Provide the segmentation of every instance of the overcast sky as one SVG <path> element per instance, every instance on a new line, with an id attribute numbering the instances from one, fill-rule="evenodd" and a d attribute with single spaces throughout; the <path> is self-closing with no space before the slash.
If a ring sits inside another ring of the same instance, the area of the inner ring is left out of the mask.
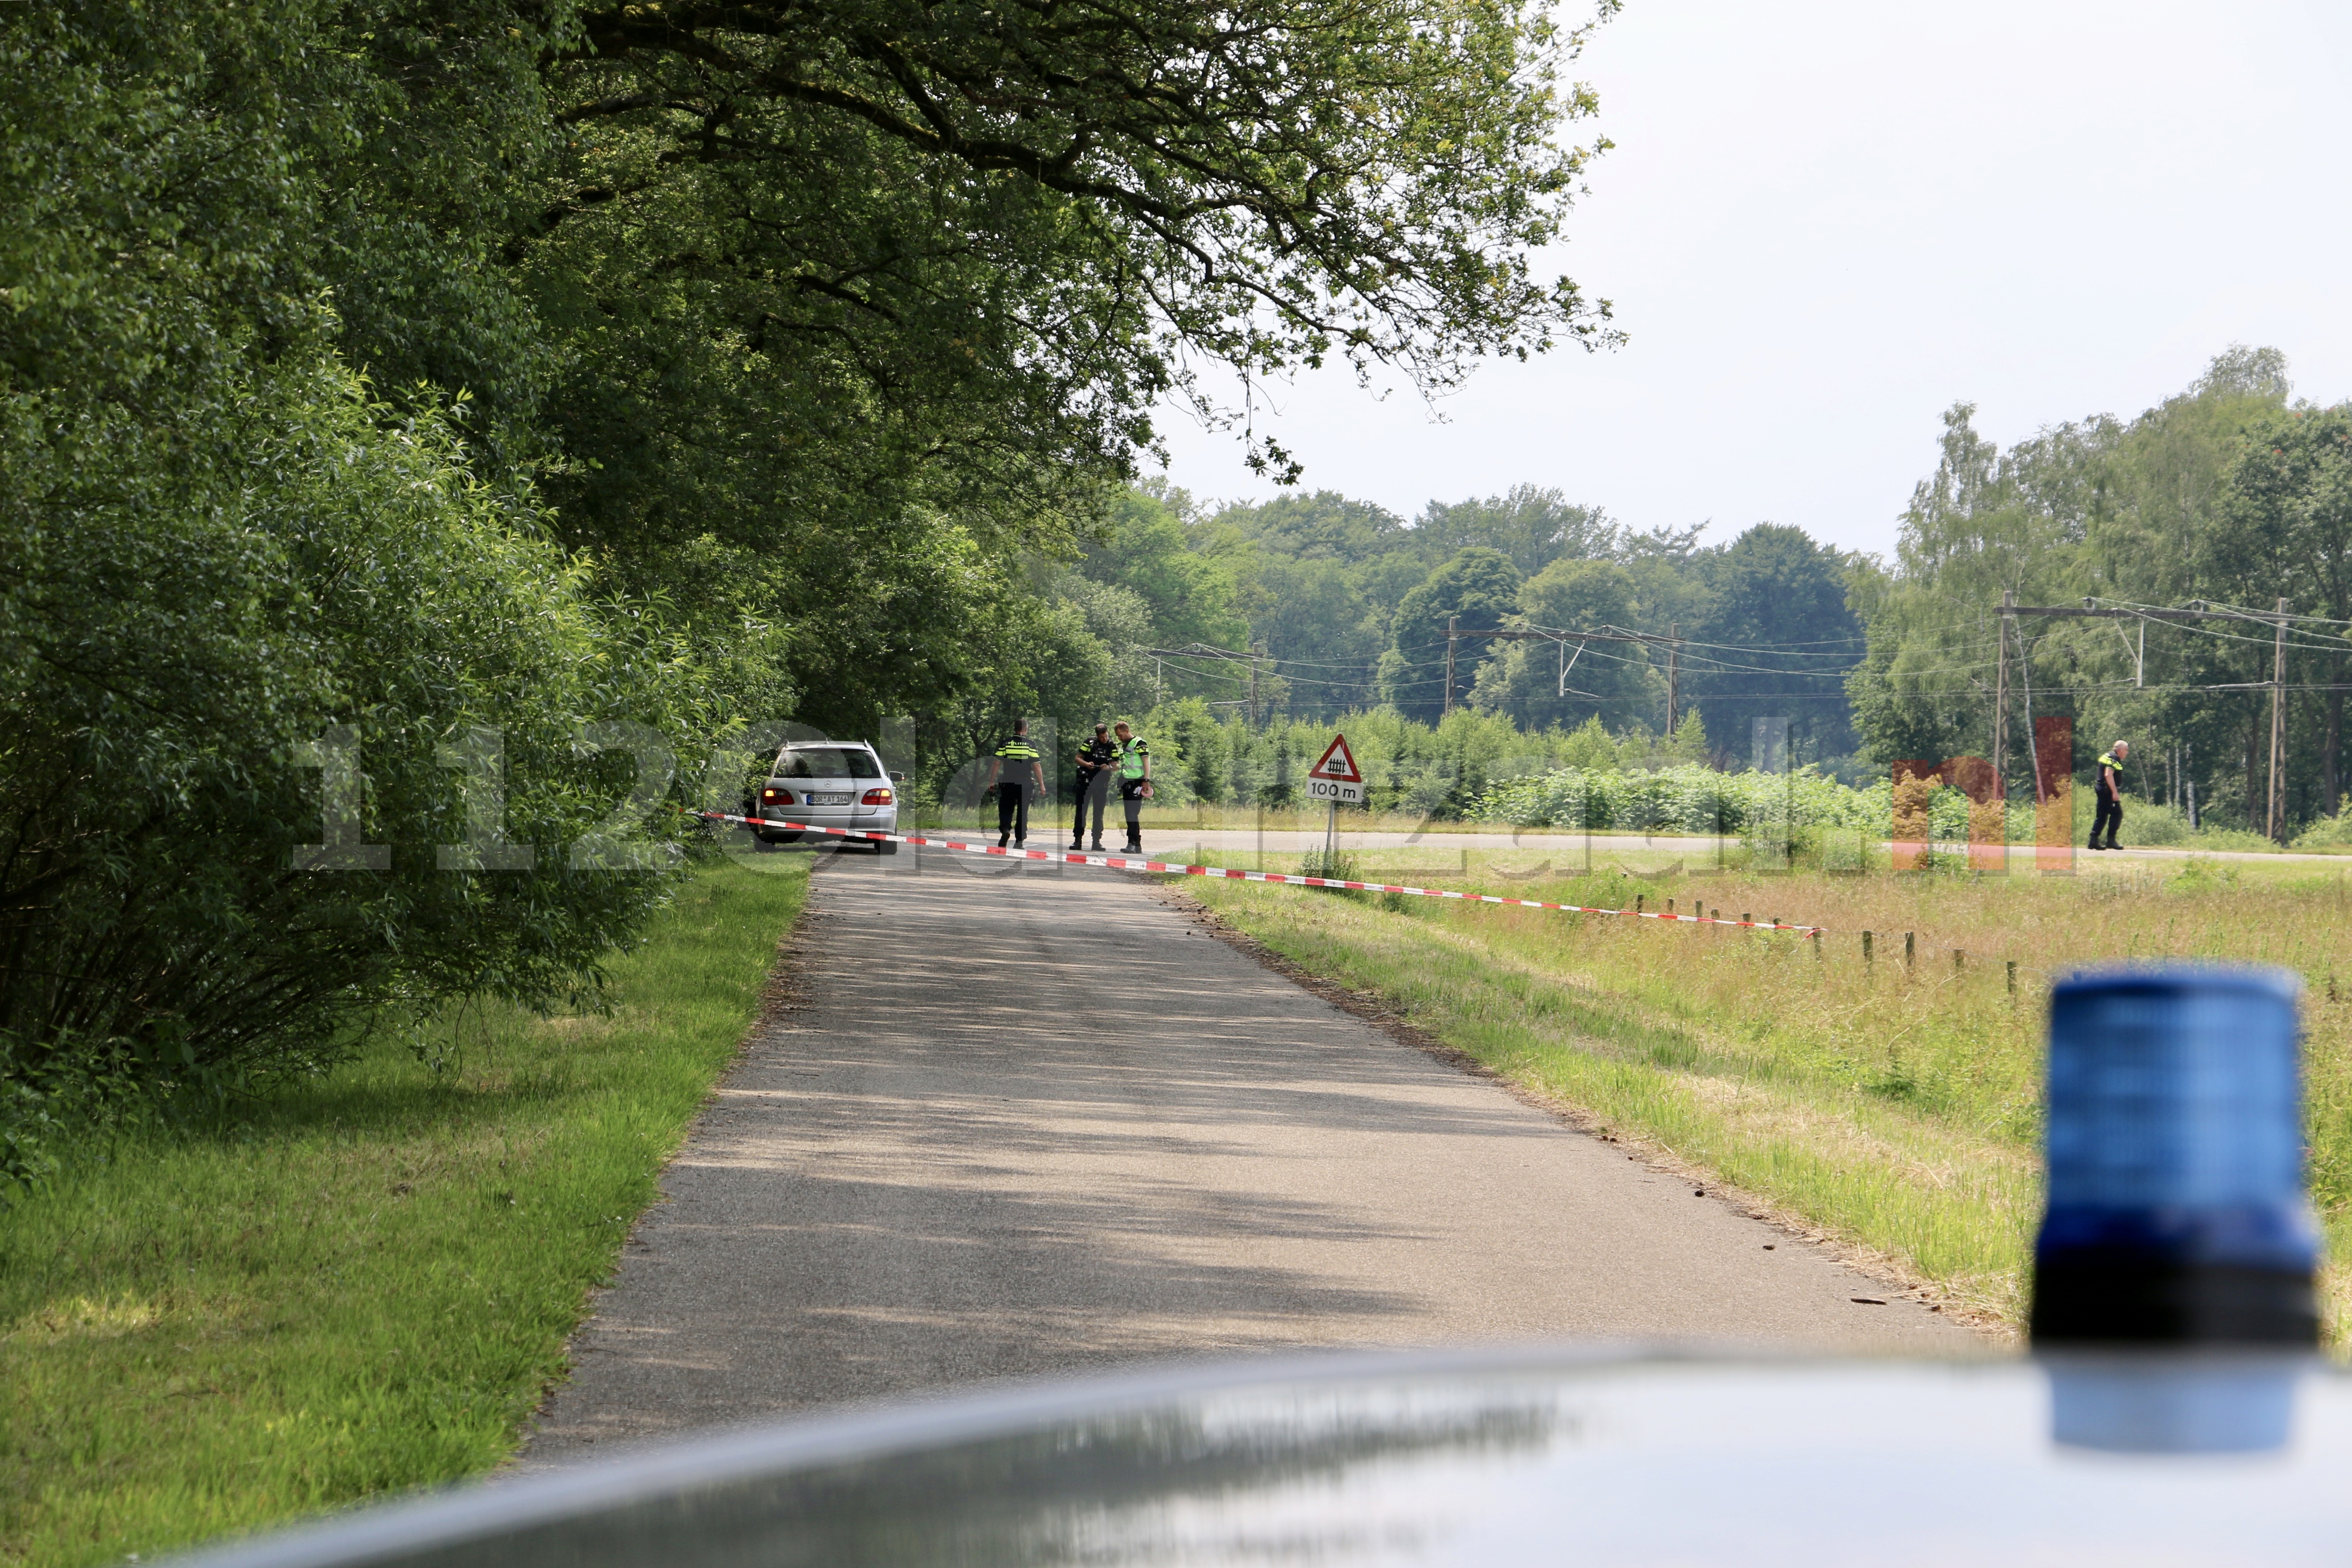
<path id="1" fill-rule="evenodd" d="M 2352 5 L 2337 0 L 1907 3 L 1904 0 L 1628 0 L 1573 69 L 1599 90 L 1605 153 L 1550 265 L 1612 302 L 1629 342 L 1611 353 L 1559 351 L 1527 366 L 1489 365 L 1437 412 L 1404 387 L 1379 402 L 1338 374 L 1279 387 L 1272 431 L 1307 463 L 1306 489 L 1331 488 L 1401 511 L 1530 481 L 1603 507 L 1637 528 L 1713 521 L 1712 542 L 1760 520 L 1793 523 L 1843 547 L 1890 552 L 1911 487 L 1933 467 L 1940 412 L 1958 398 L 1977 404 L 1979 428 L 2005 446 L 2046 424 L 2100 412 L 2131 415 L 2186 385 L 2228 343 L 2274 344 L 2289 355 L 2298 395 L 2334 403 L 2352 393 Z M 1173 481 L 1207 498 L 1274 494 L 1242 466 L 1237 440 L 1167 415 Z"/>

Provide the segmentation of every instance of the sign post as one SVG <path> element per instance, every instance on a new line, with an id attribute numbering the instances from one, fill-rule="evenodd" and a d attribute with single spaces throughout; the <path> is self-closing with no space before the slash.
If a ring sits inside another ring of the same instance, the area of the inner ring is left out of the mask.
<path id="1" fill-rule="evenodd" d="M 1325 862 L 1328 867 L 1336 851 L 1336 813 L 1339 803 L 1360 804 L 1364 800 L 1363 779 L 1342 732 L 1336 734 L 1307 777 L 1309 799 L 1323 798 L 1328 805 Z"/>

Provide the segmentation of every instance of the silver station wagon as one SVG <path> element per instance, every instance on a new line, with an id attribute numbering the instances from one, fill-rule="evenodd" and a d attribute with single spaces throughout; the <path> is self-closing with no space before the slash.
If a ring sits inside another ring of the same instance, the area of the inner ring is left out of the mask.
<path id="1" fill-rule="evenodd" d="M 755 815 L 764 822 L 789 822 L 861 832 L 897 832 L 898 797 L 895 783 L 871 745 L 860 742 L 809 742 L 787 743 L 778 753 L 769 778 L 760 790 Z M 805 837 L 799 829 L 755 829 L 761 838 L 771 843 L 791 842 Z M 881 854 L 894 854 L 899 846 L 887 842 L 872 845 Z"/>

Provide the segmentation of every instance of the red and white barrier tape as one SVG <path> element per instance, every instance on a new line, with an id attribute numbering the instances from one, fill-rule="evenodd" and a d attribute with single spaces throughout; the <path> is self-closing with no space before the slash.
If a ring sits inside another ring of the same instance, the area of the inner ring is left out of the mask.
<path id="1" fill-rule="evenodd" d="M 995 857 L 1317 888 L 1380 892 L 1559 911 L 1625 917 L 1677 923 L 1697 923 L 1790 932 L 1819 938 L 1828 928 L 1640 910 L 1609 909 L 1417 887 L 1165 862 L 1114 856 L 1016 848 L 915 836 L 852 830 L 713 812 L 692 814 L 708 821 L 832 837 L 854 841 L 898 843 Z"/>

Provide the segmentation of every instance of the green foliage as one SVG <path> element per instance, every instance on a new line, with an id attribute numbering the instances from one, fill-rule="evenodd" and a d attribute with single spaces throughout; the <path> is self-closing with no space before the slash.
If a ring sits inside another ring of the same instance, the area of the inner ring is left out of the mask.
<path id="1" fill-rule="evenodd" d="M 593 599 L 592 578 L 539 538 L 529 509 L 473 479 L 446 424 L 424 414 L 390 426 L 350 378 L 325 367 L 253 387 L 236 414 L 253 431 L 195 507 L 187 489 L 140 489 L 135 462 L 87 486 L 47 475 L 45 527 L 18 534 L 14 557 L 33 568 L 10 601 L 9 704 L 19 716 L 0 774 L 15 838 L 0 991 L 0 1047 L 10 1075 L 42 1079 L 60 1055 L 129 1060 L 163 1078 L 315 1066 L 330 1058 L 355 1020 L 397 1002 L 429 1010 L 447 996 L 481 993 L 542 1005 L 567 994 L 661 898 L 657 876 L 569 871 L 566 854 L 613 806 L 629 775 L 583 742 L 583 726 L 608 719 L 666 723 L 673 747 L 692 748 L 706 731 L 694 702 L 701 672 L 664 637 L 655 605 L 618 617 Z M 533 869 L 458 874 L 438 867 L 436 847 L 468 841 L 457 778 L 436 754 L 474 725 L 499 730 L 509 770 L 503 827 L 536 858 Z M 335 786 L 297 750 L 340 723 L 356 742 L 365 841 L 390 846 L 378 869 L 299 869 L 303 845 L 330 841 L 321 794 Z"/>
<path id="2" fill-rule="evenodd" d="M 1213 545 L 1236 570 L 1253 638 L 1270 658 L 1260 684 L 1292 711 L 1329 716 L 1382 700 L 1425 721 L 1441 712 L 1444 619 L 1454 614 L 1473 627 L 1507 623 L 1565 630 L 1678 631 L 1685 638 L 1678 698 L 1717 734 L 1743 751 L 1754 717 L 1788 717 L 1798 758 L 1828 764 L 1844 758 L 1853 742 L 1842 681 L 1863 648 L 1859 619 L 1845 601 L 1856 563 L 1790 528 L 1758 524 L 1724 547 L 1697 548 L 1698 529 L 1632 532 L 1594 507 L 1569 503 L 1559 492 L 1521 485 L 1498 497 L 1429 505 L 1414 522 L 1330 491 L 1224 509 L 1196 531 L 1196 550 Z M 1657 644 L 1588 644 L 1567 671 L 1571 646 L 1472 638 L 1457 646 L 1457 701 L 1505 713 L 1528 730 L 1599 717 L 1612 730 L 1662 722 L 1667 689 L 1664 652 Z"/>
<path id="3" fill-rule="evenodd" d="M 1198 643 L 1219 647 L 1235 647 L 1247 638 L 1249 628 L 1236 608 L 1238 589 L 1230 563 L 1193 551 L 1181 514 L 1182 492 L 1146 486 L 1118 491 L 1112 500 L 1107 535 L 1089 548 L 1079 567 L 1089 577 L 1136 594 L 1148 616 L 1148 635 L 1171 647 Z"/>
<path id="4" fill-rule="evenodd" d="M 1889 834 L 1892 818 L 1892 781 L 1857 791 L 1806 767 L 1789 773 L 1725 773 L 1689 763 L 1652 769 L 1566 767 L 1500 785 L 1477 799 L 1475 816 L 1522 826 L 1626 832 L 1738 835 L 1761 823 L 1785 823 L 1792 827 L 1859 829 L 1877 839 Z M 1937 791 L 1937 838 L 1967 841 L 1966 797 L 1957 791 Z"/>
<path id="5" fill-rule="evenodd" d="M 592 7 L 551 56 L 544 87 L 560 135 L 531 170 L 532 211 L 502 237 L 513 284 L 556 335 L 561 373 L 543 400 L 563 460 L 545 476 L 567 542 L 617 557 L 631 585 L 662 581 L 675 543 L 709 533 L 739 552 L 792 634 L 790 667 L 808 723 L 867 733 L 884 714 L 1011 701 L 1005 666 L 945 649 L 1003 605 L 969 574 L 1014 578 L 1024 551 L 1066 557 L 1097 513 L 1102 484 L 1128 477 L 1170 395 L 1223 421 L 1191 365 L 1223 363 L 1251 375 L 1332 357 L 1393 363 L 1426 388 L 1454 384 L 1473 356 L 1606 340 L 1605 308 L 1528 271 L 1528 247 L 1558 228 L 1585 157 L 1555 134 L 1591 103 L 1553 73 L 1578 43 L 1535 9 L 1481 1 L 1430 28 L 1417 8 L 1257 0 L 1226 11 L 1039 11 L 881 1 L 815 12 L 767 4 L 660 12 Z M 1213 578 L 1120 524 L 1090 574 L 1142 595 L 1166 637 L 1218 641 L 1238 629 Z M 1259 442 L 1253 461 L 1286 471 L 1287 455 Z"/>
<path id="6" fill-rule="evenodd" d="M 68 1110 L 75 1083 L 208 1084 L 320 1066 L 346 1046 L 354 1019 L 474 993 L 543 1005 L 583 983 L 661 899 L 658 876 L 567 873 L 564 851 L 610 810 L 626 779 L 581 733 L 604 719 L 652 725 L 688 746 L 708 731 L 748 637 L 714 660 L 671 635 L 658 602 L 606 600 L 591 566 L 555 549 L 529 488 L 488 477 L 457 434 L 467 405 L 419 390 L 398 405 L 373 399 L 332 349 L 339 322 L 317 296 L 331 159 L 348 149 L 370 92 L 331 41 L 334 12 L 197 6 L 163 19 L 105 8 L 13 14 L 0 37 L 11 101 L 45 110 L 9 117 L 5 134 L 39 236 L 12 224 L 0 366 L 0 684 L 10 721 L 0 756 L 0 804 L 10 847 L 0 866 L 0 1078 Z M 435 752 L 478 725 L 501 727 L 510 767 L 504 827 L 539 855 L 536 869 L 488 875 L 440 871 L 435 847 L 467 840 L 459 789 Z M 356 834 L 391 849 L 381 869 L 298 870 L 302 845 L 322 843 L 322 773 L 299 752 L 337 725 L 355 742 Z"/>
<path id="7" fill-rule="evenodd" d="M 1745 750 L 1755 719 L 1786 718 L 1797 755 L 1818 761 L 1844 756 L 1855 744 L 1842 681 L 1864 649 L 1863 625 L 1847 605 L 1848 559 L 1792 527 L 1766 523 L 1749 528 L 1722 551 L 1701 553 L 1694 563 L 1708 595 L 1708 612 L 1684 658 L 1684 693 L 1704 709 L 1710 730 L 1737 749 Z"/>
<path id="8" fill-rule="evenodd" d="M 1337 881 L 1363 880 L 1357 857 L 1350 852 L 1340 849 L 1327 851 L 1318 847 L 1309 850 L 1301 859 L 1297 875 Z M 1332 889 L 1338 896 L 1361 899 L 1363 894 Z"/>
<path id="9" fill-rule="evenodd" d="M 1192 696 L 1155 710 L 1145 722 L 1148 733 L 1165 739 L 1160 742 L 1181 763 L 1171 768 L 1164 760 L 1157 770 L 1162 777 L 1181 781 L 1182 790 L 1171 793 L 1171 801 L 1182 801 L 1185 797 L 1213 804 L 1224 801 L 1233 770 L 1227 733 L 1202 699 Z"/>
<path id="10" fill-rule="evenodd" d="M 1336 729 L 1345 733 L 1367 781 L 1366 810 L 1444 818 L 1458 817 L 1493 781 L 1539 771 L 1555 761 L 1561 735 L 1523 734 L 1504 719 L 1460 709 L 1438 727 L 1416 723 L 1386 708 L 1352 711 L 1334 721 L 1276 720 L 1253 730 L 1239 715 L 1221 720 L 1198 698 L 1171 702 L 1142 719 L 1141 731 L 1153 744 L 1160 806 L 1180 808 L 1199 803 L 1286 809 L 1302 803 L 1304 776 Z"/>
<path id="11" fill-rule="evenodd" d="M 1457 622 L 1463 629 L 1495 629 L 1516 611 L 1522 574 L 1507 556 L 1489 548 L 1475 545 L 1460 551 L 1400 601 L 1393 624 L 1392 645 L 1381 662 L 1381 697 L 1411 718 L 1435 721 L 1444 709 L 1449 622 Z M 1476 665 L 1493 645 L 1487 637 L 1463 637 L 1454 650 L 1454 672 L 1457 700 L 1469 691 Z"/>
<path id="12" fill-rule="evenodd" d="M 1662 710 L 1664 686 L 1662 669 L 1654 668 L 1644 647 L 1624 643 L 1521 642 L 1497 643 L 1494 656 L 1479 668 L 1472 695 L 1477 706 L 1507 713 L 1526 728 L 1561 724 L 1590 714 L 1589 722 L 1623 729 Z M 1624 565 L 1612 562 L 1564 558 L 1552 563 L 1519 587 L 1517 607 L 1530 625 L 1564 630 L 1627 629 L 1644 622 L 1636 579 Z"/>
<path id="13" fill-rule="evenodd" d="M 1190 383 L 1174 363 L 1183 347 L 1255 372 L 1329 356 L 1399 362 L 1426 386 L 1451 384 L 1469 353 L 1534 352 L 1558 336 L 1601 338 L 1600 312 L 1564 280 L 1535 281 L 1525 253 L 1557 231 L 1586 157 L 1556 140 L 1563 121 L 1591 111 L 1591 97 L 1555 75 L 1583 35 L 1558 33 L 1545 11 L 1491 2 L 1456 7 L 1437 26 L 1418 7 L 1261 0 L 1223 11 L 1097 12 L 866 3 L 816 14 L 765 3 L 648 16 L 626 6 L 580 15 L 581 49 L 562 72 L 561 120 L 579 141 L 580 183 L 599 180 L 607 205 L 656 212 L 674 192 L 723 187 L 773 213 L 742 236 L 773 257 L 707 249 L 694 274 L 729 288 L 772 275 L 779 327 L 825 320 L 880 346 L 892 342 L 891 315 L 961 316 L 964 333 L 1019 335 L 1019 363 L 976 342 L 975 363 L 1062 388 L 1046 411 L 1117 422 L 1139 416 L 1160 390 Z M 824 313 L 828 300 L 872 319 Z"/>
<path id="14" fill-rule="evenodd" d="M 2352 814 L 2347 814 L 2340 801 L 2337 809 L 2333 815 L 2321 817 L 2295 837 L 2289 847 L 2307 851 L 2329 851 L 2352 847 Z"/>
<path id="15" fill-rule="evenodd" d="M 1441 561 L 1465 548 L 1492 549 L 1507 556 L 1523 578 L 1533 577 L 1558 561 L 1606 559 L 1620 553 L 1625 532 L 1601 508 L 1568 502 L 1560 491 L 1521 483 L 1504 495 L 1451 504 L 1431 501 L 1412 530 L 1415 546 L 1425 558 Z"/>

